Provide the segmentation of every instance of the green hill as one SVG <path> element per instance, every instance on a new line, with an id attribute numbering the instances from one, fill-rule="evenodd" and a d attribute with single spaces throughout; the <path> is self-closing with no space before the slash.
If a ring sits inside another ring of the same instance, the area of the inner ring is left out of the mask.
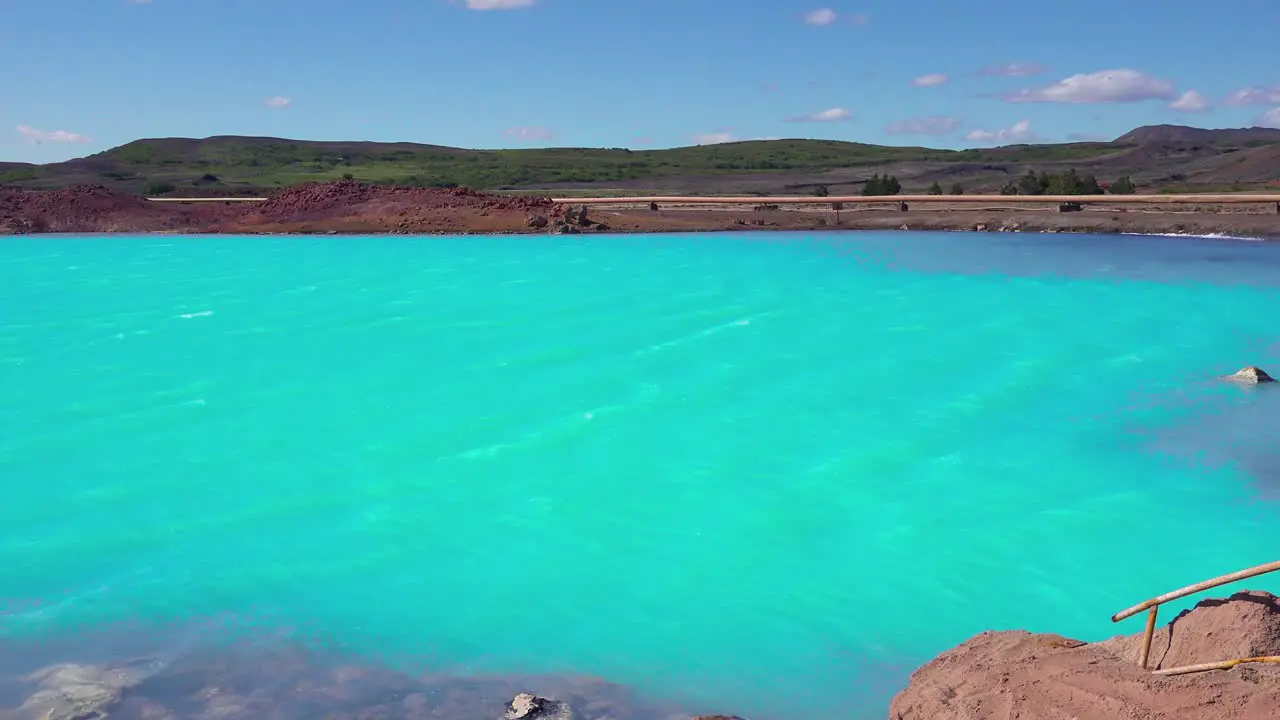
<path id="1" fill-rule="evenodd" d="M 618 193 L 657 192 L 705 193 L 805 191 L 818 185 L 855 187 L 873 173 L 892 173 L 902 178 L 904 187 L 922 187 L 934 181 L 995 185 L 1027 169 L 1075 166 L 1098 169 L 1099 178 L 1129 174 L 1159 182 L 1185 182 L 1194 172 L 1195 163 L 1280 142 L 1280 131 L 1211 131 L 1158 125 L 1158 129 L 1137 129 L 1115 142 L 1020 145 L 989 149 L 948 150 L 817 140 L 752 141 L 658 150 L 571 148 L 504 150 L 475 150 L 409 143 L 324 142 L 255 137 L 221 136 L 202 139 L 173 138 L 140 140 L 80 159 L 45 165 L 0 164 L 0 182 L 30 187 L 56 187 L 79 183 L 102 183 L 125 191 L 186 195 L 247 194 L 303 182 L 351 177 L 372 182 L 440 186 L 459 185 L 483 189 Z M 1260 177 L 1247 179 L 1251 185 L 1269 180 L 1265 166 Z"/>

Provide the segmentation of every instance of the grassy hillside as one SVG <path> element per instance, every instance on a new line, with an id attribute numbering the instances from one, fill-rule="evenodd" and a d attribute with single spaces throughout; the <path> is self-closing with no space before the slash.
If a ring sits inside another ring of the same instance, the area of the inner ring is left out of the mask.
<path id="1" fill-rule="evenodd" d="M 269 138 L 215 137 L 202 140 L 178 139 L 141 140 L 75 161 L 10 170 L 0 175 L 0 181 L 66 184 L 69 180 L 125 182 L 129 184 L 167 182 L 179 186 L 212 182 L 234 185 L 276 186 L 353 176 L 358 179 L 431 185 L 455 184 L 481 188 L 494 188 L 563 183 L 602 183 L 679 175 L 788 172 L 877 166 L 906 161 L 959 162 L 1019 162 L 1082 159 L 1116 152 L 1116 145 L 1092 143 L 1011 147 L 991 150 L 950 151 L 915 147 L 891 147 L 832 141 L 802 140 L 755 141 L 638 152 L 624 149 L 561 148 L 517 150 L 470 150 L 408 143 L 308 142 Z"/>
<path id="2" fill-rule="evenodd" d="M 891 172 L 902 178 L 905 189 L 919 189 L 934 181 L 994 185 L 1031 167 L 1077 166 L 1098 169 L 1100 179 L 1130 174 L 1184 184 L 1198 182 L 1193 166 L 1224 154 L 1280 142 L 1280 131 L 1270 135 L 1162 127 L 1153 131 L 1136 130 L 1117 142 L 1025 145 L 959 151 L 814 140 L 753 141 L 660 150 L 569 148 L 513 150 L 474 150 L 408 143 L 322 142 L 231 136 L 140 140 L 81 159 L 41 166 L 0 163 L 0 183 L 52 188 L 77 183 L 102 183 L 125 191 L 188 195 L 244 194 L 310 181 L 351 177 L 367 181 L 434 186 L 460 185 L 488 189 L 544 189 L 559 192 L 632 192 L 663 191 L 693 193 L 805 191 L 821 184 L 852 191 L 872 173 Z M 1247 164 L 1256 177 L 1249 183 L 1266 182 L 1272 172 L 1268 162 Z M 1222 148 L 1214 144 L 1214 133 L 1237 133 L 1221 136 Z M 1181 139 L 1192 130 L 1198 144 Z M 1204 182 L 1221 184 L 1225 179 L 1216 176 Z"/>

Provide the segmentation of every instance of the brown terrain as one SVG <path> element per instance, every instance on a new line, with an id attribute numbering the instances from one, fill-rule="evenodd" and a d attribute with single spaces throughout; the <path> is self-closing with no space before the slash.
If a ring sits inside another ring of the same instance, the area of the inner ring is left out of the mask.
<path id="1" fill-rule="evenodd" d="M 0 187 L 0 234 L 55 233 L 136 233 L 157 232 L 212 233 L 379 233 L 502 232 L 526 227 L 531 213 L 554 214 L 555 209 L 547 198 L 491 195 L 459 188 L 435 189 L 370 186 L 350 180 L 321 184 L 306 184 L 279 191 L 261 203 L 163 203 L 97 186 L 85 185 L 55 190 L 27 190 Z"/>
<path id="2" fill-rule="evenodd" d="M 893 700 L 889 715 L 891 720 L 1185 720 L 1277 720 L 1280 716 L 1280 663 L 1244 663 L 1229 669 L 1166 676 L 1153 672 L 1217 661 L 1280 655 L 1280 598 L 1265 592 L 1239 592 L 1225 600 L 1207 598 L 1154 634 L 1149 671 L 1140 668 L 1141 634 L 1117 637 L 1100 643 L 1087 643 L 1054 635 L 1016 631 L 983 633 L 936 658 L 913 673 L 910 685 Z"/>
<path id="3" fill-rule="evenodd" d="M 264 202 L 160 202 L 90 184 L 48 191 L 0 187 L 0 234 L 61 233 L 290 233 L 357 234 L 678 232 L 770 230 L 886 229 L 1110 233 L 1213 234 L 1280 239 L 1280 216 L 1272 205 L 1187 205 L 1174 208 L 1124 204 L 1088 204 L 1078 212 L 1060 212 L 1056 205 L 930 203 L 902 211 L 896 198 L 837 211 L 816 197 L 813 205 L 650 205 L 627 200 L 590 206 L 587 211 L 540 196 L 491 194 L 460 188 L 396 187 L 342 180 L 325 183 L 309 183 L 277 191 Z"/>

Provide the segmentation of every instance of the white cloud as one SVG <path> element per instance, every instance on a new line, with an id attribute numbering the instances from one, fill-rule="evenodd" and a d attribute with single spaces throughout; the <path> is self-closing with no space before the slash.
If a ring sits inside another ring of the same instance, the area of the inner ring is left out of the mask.
<path id="1" fill-rule="evenodd" d="M 691 140 L 697 145 L 710 145 L 734 142 L 740 140 L 735 135 L 727 131 L 698 134 L 692 135 Z"/>
<path id="2" fill-rule="evenodd" d="M 1032 142 L 1040 139 L 1038 135 L 1032 130 L 1030 120 L 1020 120 L 1010 127 L 992 131 L 977 129 L 970 132 L 966 135 L 966 139 L 972 142 L 987 144 L 1014 144 Z"/>
<path id="3" fill-rule="evenodd" d="M 1018 77 L 1023 77 L 1041 74 L 1048 69 L 1036 63 L 1014 62 L 989 65 L 980 70 L 979 74 L 991 76 Z"/>
<path id="4" fill-rule="evenodd" d="M 928 116 L 907 119 L 893 122 L 886 126 L 885 132 L 898 135 L 948 135 L 955 131 L 962 121 L 958 118 L 947 116 Z"/>
<path id="5" fill-rule="evenodd" d="M 545 141 L 554 138 L 554 133 L 548 129 L 537 127 L 514 127 L 504 130 L 503 134 L 507 136 L 527 141 Z"/>
<path id="6" fill-rule="evenodd" d="M 816 112 L 787 119 L 791 122 L 838 122 L 850 120 L 853 115 L 851 111 L 843 108 L 831 108 L 826 110 Z"/>
<path id="7" fill-rule="evenodd" d="M 1184 93 L 1176 100 L 1170 103 L 1169 107 L 1174 110 L 1185 112 L 1202 112 L 1209 109 L 1209 103 L 1206 97 L 1200 93 L 1194 90 L 1189 90 Z"/>
<path id="8" fill-rule="evenodd" d="M 1008 102 L 1047 102 L 1085 104 L 1131 103 L 1152 100 L 1173 100 L 1176 96 L 1171 82 L 1130 69 L 1116 69 L 1074 75 L 1053 84 L 1037 89 L 1026 89 L 1004 96 Z"/>
<path id="9" fill-rule="evenodd" d="M 804 22 L 809 25 L 816 26 L 825 26 L 833 24 L 837 19 L 837 14 L 831 8 L 824 8 L 807 12 L 804 17 Z"/>
<path id="10" fill-rule="evenodd" d="M 63 130 L 49 131 L 40 130 L 26 125 L 18 125 L 16 131 L 22 135 L 31 143 L 38 144 L 46 142 L 59 143 L 90 143 L 92 139 L 81 134 Z"/>
<path id="11" fill-rule="evenodd" d="M 274 96 L 269 98 L 265 101 L 265 105 L 270 108 L 277 109 L 282 109 L 291 106 L 293 102 L 291 98 L 280 96 Z"/>
<path id="12" fill-rule="evenodd" d="M 1280 129 L 1280 107 L 1276 107 L 1268 111 L 1257 121 L 1257 125 L 1261 127 Z"/>
<path id="13" fill-rule="evenodd" d="M 536 4 L 536 0 L 466 0 L 467 9 L 480 11 L 497 10 L 510 10 L 531 7 Z"/>
<path id="14" fill-rule="evenodd" d="M 1269 87 L 1254 86 L 1242 89 L 1232 94 L 1227 100 L 1228 104 L 1237 105 L 1269 105 L 1280 104 L 1280 84 Z"/>
<path id="15" fill-rule="evenodd" d="M 919 87 L 933 87 L 945 84 L 949 81 L 949 77 L 945 74 L 936 73 L 934 74 L 927 74 L 916 78 L 912 81 L 912 85 Z"/>

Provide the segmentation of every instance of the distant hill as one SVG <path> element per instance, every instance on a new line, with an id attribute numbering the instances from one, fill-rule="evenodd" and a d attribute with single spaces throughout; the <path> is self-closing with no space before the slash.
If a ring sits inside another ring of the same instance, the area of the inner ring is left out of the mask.
<path id="1" fill-rule="evenodd" d="M 262 137 L 220 136 L 202 139 L 172 138 L 140 140 L 80 159 L 44 165 L 0 163 L 0 183 L 30 187 L 58 187 L 88 182 L 136 193 L 215 196 L 256 194 L 307 181 L 351 177 L 368 182 L 589 194 L 751 194 L 857 193 L 873 173 L 898 176 L 906 192 L 921 191 L 936 182 L 948 188 L 959 182 L 968 191 L 992 191 L 1029 170 L 1056 171 L 1072 168 L 1105 182 L 1127 175 L 1148 189 L 1172 191 L 1251 189 L 1280 185 L 1280 131 L 1261 128 L 1212 130 L 1160 124 L 1136 129 L 1110 142 L 1017 145 L 986 149 L 952 150 L 815 140 L 752 141 L 659 150 L 580 148 L 477 150 L 411 143 L 324 142 Z"/>
<path id="2" fill-rule="evenodd" d="M 1205 129 L 1186 126 L 1170 125 L 1155 125 L 1139 127 L 1117 138 L 1115 143 L 1136 144 L 1181 142 L 1236 145 L 1280 143 L 1280 129 L 1255 127 L 1235 129 Z"/>

